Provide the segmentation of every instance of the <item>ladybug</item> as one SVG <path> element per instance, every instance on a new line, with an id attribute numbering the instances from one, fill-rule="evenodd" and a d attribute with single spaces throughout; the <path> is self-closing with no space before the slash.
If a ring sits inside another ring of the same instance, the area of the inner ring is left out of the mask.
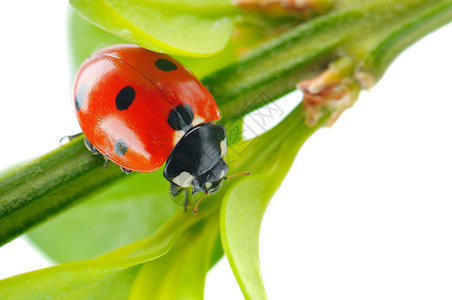
<path id="1" fill-rule="evenodd" d="M 167 161 L 162 175 L 170 182 L 171 196 L 177 196 L 182 190 L 186 190 L 185 209 L 188 203 L 188 188 L 192 187 L 192 193 L 205 192 L 204 196 L 219 189 L 228 171 L 228 167 L 224 160 L 227 150 L 227 140 L 224 126 L 212 123 L 220 119 L 221 114 L 211 94 L 192 73 L 176 60 L 164 54 L 153 52 L 135 45 L 123 44 L 101 49 L 84 62 L 77 73 L 74 88 L 74 104 L 78 120 L 85 137 L 85 143 L 91 152 L 102 154 L 109 161 L 116 163 L 126 172 L 154 172 Z"/>

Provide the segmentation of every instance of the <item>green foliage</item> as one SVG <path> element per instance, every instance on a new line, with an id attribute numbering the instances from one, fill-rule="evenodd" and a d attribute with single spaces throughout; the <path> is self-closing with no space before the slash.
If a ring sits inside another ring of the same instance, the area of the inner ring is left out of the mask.
<path id="1" fill-rule="evenodd" d="M 231 146 L 233 150 L 228 159 L 234 161 L 232 173 L 241 170 L 250 170 L 253 175 L 229 180 L 219 192 L 205 199 L 197 215 L 170 208 L 166 222 L 156 231 L 153 224 L 134 232 L 131 227 L 141 221 L 141 227 L 145 227 L 146 220 L 141 220 L 137 211 L 149 207 L 172 206 L 164 189 L 169 187 L 156 179 L 153 196 L 157 201 L 146 205 L 140 198 L 143 194 L 142 190 L 150 176 L 138 176 L 122 179 L 117 184 L 94 197 L 93 202 L 89 201 L 49 222 L 30 236 L 45 239 L 39 243 L 41 248 L 60 261 L 85 259 L 144 234 L 140 231 L 148 231 L 148 236 L 116 250 L 90 260 L 62 264 L 58 266 L 10 278 L 0 282 L 0 299 L 26 299 L 32 289 L 36 297 L 51 298 L 62 296 L 72 299 L 91 297 L 98 299 L 111 299 L 113 294 L 107 293 L 108 288 L 114 286 L 121 297 L 130 292 L 131 299 L 137 299 L 151 291 L 153 299 L 185 299 L 201 299 L 206 272 L 223 253 L 217 242 L 221 231 L 223 247 L 235 266 L 243 291 L 251 297 L 258 295 L 252 290 L 258 287 L 249 283 L 255 278 L 260 278 L 259 268 L 248 268 L 248 259 L 258 263 L 257 256 L 259 227 L 268 201 L 287 172 L 300 144 L 316 129 L 303 130 L 302 108 L 298 108 L 276 128 L 253 140 L 241 142 Z M 162 211 L 150 209 L 142 212 L 142 216 L 147 215 L 149 219 L 161 218 Z M 69 228 L 71 235 L 62 241 L 54 243 L 44 237 L 56 238 L 66 233 Z M 122 217 L 116 218 L 119 203 L 124 204 L 124 210 L 136 213 L 121 212 Z M 135 196 L 138 201 L 133 201 L 134 195 L 126 195 L 136 187 L 140 187 Z M 224 202 L 220 223 L 218 213 L 222 198 Z M 253 210 L 261 212 L 247 219 L 246 214 Z M 89 245 L 90 249 L 77 252 L 84 245 Z M 119 236 L 110 241 L 112 230 Z M 250 228 L 237 230 L 239 225 L 246 225 Z M 107 224 L 113 228 L 108 233 Z M 242 153 L 241 149 L 253 149 Z M 124 238 L 129 232 L 132 237 Z M 94 220 L 97 213 L 100 220 Z M 243 203 L 243 198 L 251 201 Z M 259 289 L 263 293 L 263 284 Z M 108 196 L 107 201 L 101 196 Z M 62 257 L 60 251 L 66 252 Z"/>
<path id="2" fill-rule="evenodd" d="M 270 19 L 257 15 L 248 14 L 241 17 L 240 20 L 235 22 L 235 28 L 236 34 L 221 52 L 213 56 L 200 58 L 173 55 L 192 71 L 198 78 L 202 78 L 236 61 L 242 52 L 254 47 L 258 44 L 279 32 L 292 25 L 296 25 L 297 19 L 289 17 Z M 71 74 L 74 75 L 77 69 L 85 59 L 97 50 L 106 46 L 121 43 L 126 43 L 131 42 L 103 30 L 82 18 L 80 15 L 70 8 L 69 11 L 69 24 L 70 36 L 69 41 L 70 45 L 71 57 L 70 63 L 71 69 Z"/>
<path id="3" fill-rule="evenodd" d="M 248 164 L 253 166 L 248 168 L 252 171 L 252 175 L 236 184 L 228 193 L 223 200 L 221 210 L 220 225 L 223 247 L 233 271 L 246 298 L 251 299 L 266 299 L 264 287 L 260 273 L 259 254 L 258 248 L 260 226 L 268 203 L 286 175 L 299 148 L 304 142 L 324 122 L 320 122 L 314 127 L 307 127 L 304 122 L 302 109 L 296 108 L 282 123 L 262 137 L 251 142 L 253 147 L 244 154 L 244 158 L 238 159 L 236 169 L 246 169 Z M 275 141 L 271 144 L 271 138 Z"/>
<path id="4" fill-rule="evenodd" d="M 229 0 L 213 1 L 196 0 L 192 1 L 174 0 L 170 1 L 152 0 L 126 1 L 118 0 L 71 0 L 70 4 L 83 16 L 101 28 L 123 38 L 149 49 L 174 55 L 203 57 L 210 56 L 222 50 L 230 39 L 232 33 L 234 19 L 237 13 Z"/>
<path id="5" fill-rule="evenodd" d="M 103 30 L 84 19 L 71 8 L 69 12 L 70 45 L 71 57 L 70 63 L 72 76 L 74 76 L 78 68 L 86 58 L 96 51 L 109 45 L 130 42 Z M 178 56 L 174 56 L 192 71 L 197 77 L 201 78 L 224 66 L 229 64 L 237 59 L 237 49 L 240 41 L 232 41 L 222 52 L 214 56 L 206 58 L 197 58 Z M 256 41 L 255 31 L 253 25 L 246 25 L 252 28 L 253 34 L 251 35 Z"/>
<path id="6" fill-rule="evenodd" d="M 265 291 L 260 273 L 258 244 L 260 225 L 267 205 L 286 174 L 298 150 L 307 138 L 327 122 L 332 111 L 322 109 L 319 121 L 312 127 L 305 125 L 306 111 L 300 105 L 275 128 L 252 140 L 242 141 L 239 133 L 229 140 L 228 161 L 231 173 L 249 171 L 253 175 L 227 180 L 218 192 L 209 196 L 201 203 L 198 214 L 185 213 L 169 199 L 168 184 L 161 175 L 161 170 L 153 174 L 134 174 L 125 176 L 114 164 L 103 170 L 103 157 L 93 156 L 84 149 L 82 137 L 41 158 L 3 176 L 0 185 L 0 239 L 3 243 L 28 230 L 41 221 L 77 202 L 82 204 L 61 214 L 32 231 L 29 236 L 50 258 L 63 264 L 0 281 L 0 299 L 60 298 L 75 299 L 202 299 L 205 276 L 210 267 L 225 253 L 246 299 L 266 299 Z M 297 25 L 291 20 L 287 21 L 292 27 L 270 38 L 281 26 L 280 20 L 262 25 L 264 33 L 259 34 L 256 26 L 241 39 L 231 42 L 222 53 L 210 58 L 183 58 L 211 91 L 223 114 L 222 122 L 228 130 L 228 137 L 242 130 L 242 116 L 292 90 L 300 79 L 312 78 L 332 62 L 345 56 L 350 63 L 352 76 L 365 75 L 371 82 L 377 80 L 396 54 L 421 36 L 452 19 L 452 1 L 438 1 L 402 0 L 396 5 L 388 0 L 375 0 L 362 3 L 341 0 L 330 12 Z M 198 56 L 212 55 L 225 47 L 230 37 L 237 10 L 226 1 L 199 0 L 188 3 L 179 0 L 89 1 L 73 0 L 72 4 L 81 14 L 102 28 L 148 48 L 181 55 Z M 96 49 L 123 40 L 102 31 L 77 16 L 71 17 L 74 66 L 78 65 Z M 245 43 L 250 49 L 244 56 L 238 54 Z"/>
<path id="7" fill-rule="evenodd" d="M 145 173 L 128 175 L 118 180 L 116 184 L 111 184 L 101 192 L 93 195 L 90 199 L 58 216 L 29 233 L 29 238 L 44 251 L 53 260 L 59 263 L 90 259 L 112 250 L 126 245 L 151 235 L 174 215 L 180 208 L 174 205 L 170 199 L 167 182 L 160 171 L 149 174 Z"/>
<path id="8" fill-rule="evenodd" d="M 213 216 L 206 221 L 200 222 L 180 238 L 177 243 L 169 253 L 161 258 L 143 265 L 135 280 L 130 294 L 128 299 L 147 299 L 151 294 L 153 299 L 202 299 L 203 295 L 205 278 L 208 271 L 212 265 L 212 260 L 218 257 L 218 252 L 221 248 L 216 247 L 219 239 L 218 216 Z"/>
<path id="9" fill-rule="evenodd" d="M 185 216 L 178 214 L 156 233 L 152 237 L 143 239 L 126 247 L 121 248 L 97 259 L 73 263 L 62 264 L 54 267 L 13 277 L 0 282 L 0 299 L 6 299 L 54 298 L 79 299 L 125 299 L 129 293 L 130 285 L 135 277 L 140 265 L 146 262 L 157 258 L 169 251 L 184 227 L 177 227 Z"/>

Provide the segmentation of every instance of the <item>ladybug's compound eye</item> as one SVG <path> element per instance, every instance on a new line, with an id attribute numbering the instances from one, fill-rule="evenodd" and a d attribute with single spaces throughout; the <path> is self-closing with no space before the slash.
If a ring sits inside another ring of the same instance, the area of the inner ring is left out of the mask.
<path id="1" fill-rule="evenodd" d="M 219 189 L 226 173 L 228 172 L 228 167 L 224 160 L 220 159 L 216 165 L 209 170 L 203 174 L 195 178 L 192 182 L 193 189 L 192 190 L 192 194 L 195 194 L 199 192 L 205 192 L 209 194 L 214 192 Z"/>
<path id="2" fill-rule="evenodd" d="M 206 188 L 205 192 L 209 194 L 213 193 L 218 190 L 221 187 L 223 179 L 222 177 L 221 179 L 212 183 L 209 182 L 205 184 Z"/>
<path id="3" fill-rule="evenodd" d="M 194 118 L 194 114 L 192 109 L 189 105 L 185 104 L 181 104 L 183 105 L 179 105 L 169 113 L 167 121 L 170 126 L 175 130 L 182 130 L 186 132 L 187 131 L 192 127 L 192 123 Z"/>

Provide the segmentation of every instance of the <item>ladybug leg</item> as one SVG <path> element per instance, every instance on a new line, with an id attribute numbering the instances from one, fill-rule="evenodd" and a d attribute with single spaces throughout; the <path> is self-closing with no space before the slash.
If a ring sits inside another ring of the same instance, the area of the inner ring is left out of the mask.
<path id="1" fill-rule="evenodd" d="M 184 204 L 184 213 L 185 211 L 186 213 L 189 202 L 189 194 L 188 189 L 185 189 L 177 185 L 172 182 L 170 182 L 170 192 L 172 197 L 176 197 L 177 196 L 183 191 L 185 191 Z"/>
<path id="2" fill-rule="evenodd" d="M 108 156 L 104 155 L 105 162 L 103 166 L 103 168 L 107 168 L 107 167 L 109 163 L 109 161 L 110 161 Z"/>
<path id="3" fill-rule="evenodd" d="M 134 172 L 130 170 L 123 167 L 121 167 L 121 169 L 124 173 L 129 174 Z"/>
<path id="4" fill-rule="evenodd" d="M 77 137 L 83 134 L 81 133 L 83 132 L 73 135 L 64 136 L 59 140 L 59 144 L 62 145 L 63 145 L 71 141 Z"/>
<path id="5" fill-rule="evenodd" d="M 181 193 L 184 189 L 181 187 L 177 185 L 172 182 L 170 182 L 170 192 L 172 197 L 175 197 Z"/>
<path id="6" fill-rule="evenodd" d="M 88 150 L 94 154 L 99 154 L 99 152 L 89 141 L 86 137 L 85 138 L 84 143 L 85 141 L 85 146 L 86 146 Z"/>
<path id="7" fill-rule="evenodd" d="M 185 189 L 184 207 L 184 212 L 187 212 L 187 208 L 189 203 L 189 196 L 188 189 Z"/>
<path id="8" fill-rule="evenodd" d="M 85 144 L 89 151 L 90 151 L 94 154 L 98 154 L 100 153 L 89 141 L 85 136 Z M 103 166 L 105 168 L 107 168 L 108 165 L 110 160 L 109 161 L 109 157 L 105 155 L 103 155 L 105 160 L 105 162 Z M 133 172 L 133 171 L 130 170 L 123 167 L 121 167 L 122 171 L 123 171 L 127 174 L 129 174 Z"/>
<path id="9" fill-rule="evenodd" d="M 95 155 L 100 154 L 100 152 L 91 144 L 89 140 L 85 137 L 84 141 L 87 148 L 87 149 Z M 103 167 L 103 168 L 107 168 L 110 160 L 108 156 L 104 155 L 103 156 L 105 160 Z M 126 170 L 129 171 L 125 173 L 131 173 L 131 171 L 130 170 Z"/>

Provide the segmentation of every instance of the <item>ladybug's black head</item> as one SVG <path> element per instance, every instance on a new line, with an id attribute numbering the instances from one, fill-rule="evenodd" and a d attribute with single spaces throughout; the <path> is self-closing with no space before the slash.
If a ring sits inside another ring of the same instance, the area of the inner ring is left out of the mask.
<path id="1" fill-rule="evenodd" d="M 198 126 L 190 129 L 180 140 L 171 153 L 167 161 L 163 174 L 165 178 L 173 184 L 182 188 L 188 188 L 193 185 L 192 195 L 199 192 L 212 193 L 219 189 L 224 178 L 229 168 L 223 159 L 226 154 L 227 146 L 225 130 L 223 126 L 214 124 L 202 124 Z"/>
<path id="2" fill-rule="evenodd" d="M 221 158 L 215 166 L 210 170 L 204 174 L 194 179 L 192 183 L 193 188 L 192 190 L 192 194 L 195 194 L 199 192 L 205 192 L 209 194 L 214 192 L 218 190 L 221 186 L 222 182 L 223 181 L 228 170 L 228 166 L 227 165 L 222 158 Z"/>

